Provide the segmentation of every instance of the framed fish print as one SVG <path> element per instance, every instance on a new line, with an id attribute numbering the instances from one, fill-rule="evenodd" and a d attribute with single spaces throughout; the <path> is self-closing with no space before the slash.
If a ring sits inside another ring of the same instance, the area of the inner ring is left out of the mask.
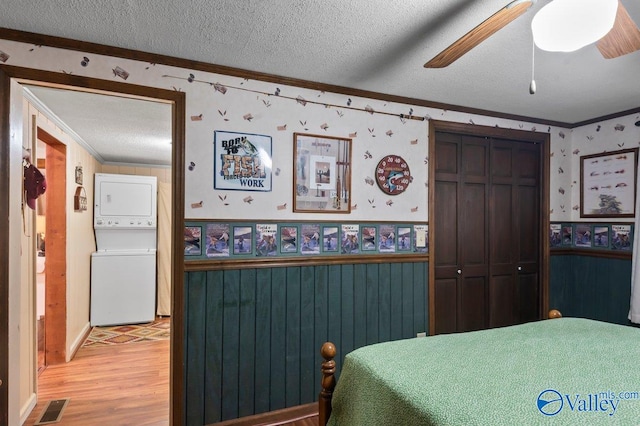
<path id="1" fill-rule="evenodd" d="M 214 189 L 270 192 L 272 188 L 272 136 L 224 131 L 214 131 Z"/>
<path id="2" fill-rule="evenodd" d="M 638 157 L 638 148 L 628 149 L 584 156 L 579 157 L 581 161 L 580 202 L 580 217 L 635 217 L 636 180 Z"/>
<path id="3" fill-rule="evenodd" d="M 351 213 L 351 139 L 310 134 L 294 133 L 294 144 L 293 167 L 294 171 L 293 190 L 293 212 L 344 213 Z"/>

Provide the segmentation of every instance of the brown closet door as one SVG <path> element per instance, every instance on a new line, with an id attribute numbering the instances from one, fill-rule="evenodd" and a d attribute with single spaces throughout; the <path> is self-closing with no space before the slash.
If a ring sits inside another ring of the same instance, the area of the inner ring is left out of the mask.
<path id="1" fill-rule="evenodd" d="M 489 185 L 488 146 L 486 138 L 437 132 L 435 143 L 435 221 L 437 228 L 435 235 L 435 255 L 432 259 L 435 263 L 435 329 L 437 334 L 482 329 L 488 326 L 488 219 L 486 215 Z"/>
<path id="2" fill-rule="evenodd" d="M 495 327 L 516 324 L 537 319 L 539 302 L 539 229 L 540 216 L 539 191 L 540 181 L 539 145 L 511 140 L 492 140 L 491 145 L 491 183 L 489 208 L 490 226 L 490 275 L 489 298 L 490 302 L 489 327 Z"/>
<path id="3" fill-rule="evenodd" d="M 529 143 L 442 132 L 436 132 L 435 144 L 434 221 L 434 244 L 431 260 L 434 264 L 434 328 L 436 334 L 467 331 L 514 324 L 539 318 L 540 280 L 539 268 L 540 224 L 540 145 Z"/>

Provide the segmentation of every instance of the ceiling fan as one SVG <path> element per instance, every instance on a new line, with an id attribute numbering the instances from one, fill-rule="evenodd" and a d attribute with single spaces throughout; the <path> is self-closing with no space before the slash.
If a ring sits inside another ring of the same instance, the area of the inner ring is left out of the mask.
<path id="1" fill-rule="evenodd" d="M 426 63 L 424 68 L 442 68 L 448 66 L 492 35 L 523 14 L 532 6 L 535 0 L 514 0 L 474 28 Z M 619 0 L 613 28 L 603 37 L 599 39 L 596 45 L 603 57 L 610 59 L 625 55 L 640 49 L 640 31 L 622 4 Z"/>

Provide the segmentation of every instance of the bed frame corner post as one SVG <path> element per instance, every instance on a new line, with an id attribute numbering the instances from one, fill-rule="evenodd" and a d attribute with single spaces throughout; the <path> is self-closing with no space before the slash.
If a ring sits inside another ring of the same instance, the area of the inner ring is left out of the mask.
<path id="1" fill-rule="evenodd" d="M 323 343 L 321 350 L 321 354 L 325 361 L 321 365 L 322 376 L 321 383 L 322 388 L 319 397 L 319 425 L 324 426 L 327 424 L 332 410 L 332 397 L 336 382 L 334 374 L 335 374 L 336 361 L 333 359 L 336 355 L 336 349 L 334 344 L 330 342 Z"/>
<path id="2" fill-rule="evenodd" d="M 562 318 L 562 314 L 559 310 L 555 309 L 551 309 L 548 314 L 548 318 L 551 319 Z"/>

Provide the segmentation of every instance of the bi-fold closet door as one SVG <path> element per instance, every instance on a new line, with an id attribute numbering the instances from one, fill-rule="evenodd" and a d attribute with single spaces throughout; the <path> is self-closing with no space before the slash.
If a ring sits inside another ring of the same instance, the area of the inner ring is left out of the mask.
<path id="1" fill-rule="evenodd" d="M 460 332 L 514 324 L 539 319 L 541 276 L 540 272 L 541 180 L 541 145 L 536 143 L 444 132 L 435 132 L 435 160 L 430 163 L 435 167 L 434 212 L 433 222 L 435 243 L 430 257 L 436 271 L 433 288 L 435 333 Z"/>

